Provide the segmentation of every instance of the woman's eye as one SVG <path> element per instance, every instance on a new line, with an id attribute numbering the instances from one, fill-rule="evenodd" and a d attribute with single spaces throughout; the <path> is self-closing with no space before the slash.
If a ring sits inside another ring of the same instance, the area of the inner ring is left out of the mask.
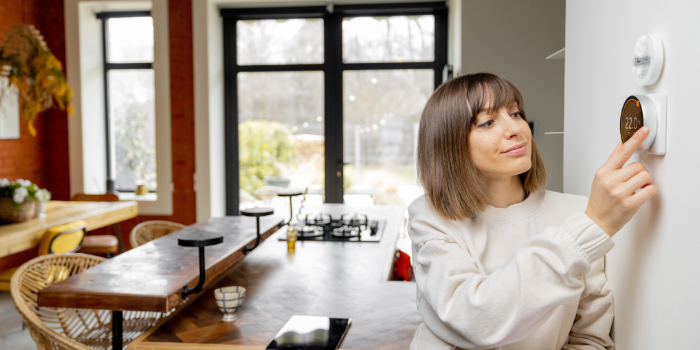
<path id="1" fill-rule="evenodd" d="M 511 114 L 512 117 L 517 118 L 521 118 L 522 116 L 521 112 L 520 111 L 516 111 L 518 112 L 513 112 L 515 113 Z"/>
<path id="2" fill-rule="evenodd" d="M 480 128 L 485 127 L 490 127 L 492 125 L 493 121 L 494 120 L 489 120 L 479 125 Z"/>

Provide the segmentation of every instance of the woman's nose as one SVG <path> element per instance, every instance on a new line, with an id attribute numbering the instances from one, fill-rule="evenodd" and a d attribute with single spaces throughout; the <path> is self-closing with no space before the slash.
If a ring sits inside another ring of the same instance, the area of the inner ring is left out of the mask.
<path id="1" fill-rule="evenodd" d="M 515 119 L 511 117 L 509 116 L 511 115 L 507 115 L 504 117 L 507 122 L 502 124 L 505 126 L 505 130 L 504 130 L 506 138 L 508 138 L 509 139 L 522 133 L 522 125 Z"/>

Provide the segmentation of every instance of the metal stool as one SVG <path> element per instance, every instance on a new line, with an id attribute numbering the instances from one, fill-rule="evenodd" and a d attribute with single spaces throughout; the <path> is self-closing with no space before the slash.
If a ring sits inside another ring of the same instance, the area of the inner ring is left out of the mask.
<path id="1" fill-rule="evenodd" d="M 196 231 L 188 231 L 179 235 L 178 240 L 178 245 L 188 247 L 199 247 L 199 263 L 200 271 L 198 284 L 193 288 L 188 288 L 186 284 L 183 286 L 182 297 L 184 299 L 190 294 L 194 294 L 202 290 L 205 279 L 206 267 L 205 269 L 204 248 L 206 246 L 210 246 L 219 244 L 223 242 L 223 235 L 219 233 Z"/>
<path id="2" fill-rule="evenodd" d="M 241 211 L 241 215 L 245 216 L 256 217 L 256 231 L 257 235 L 255 245 L 251 247 L 247 246 L 243 247 L 243 253 L 246 254 L 256 248 L 259 244 L 261 239 L 260 226 L 260 216 L 268 216 L 273 214 L 274 210 L 271 208 L 259 207 L 261 208 L 254 208 L 246 209 Z"/>
<path id="3" fill-rule="evenodd" d="M 282 227 L 290 224 L 293 218 L 293 208 L 292 201 L 293 197 L 295 197 L 303 194 L 303 192 L 299 190 L 287 189 L 280 191 L 276 194 L 280 197 L 289 197 L 290 218 L 289 218 L 288 222 L 280 224 L 280 227 Z"/>

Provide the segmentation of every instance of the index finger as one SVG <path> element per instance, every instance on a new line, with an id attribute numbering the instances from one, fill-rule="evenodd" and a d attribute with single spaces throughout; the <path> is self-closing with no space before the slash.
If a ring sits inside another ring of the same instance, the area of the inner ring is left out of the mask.
<path id="1" fill-rule="evenodd" d="M 639 130 L 626 142 L 620 147 L 613 152 L 610 156 L 608 160 L 605 164 L 609 167 L 615 169 L 620 169 L 629 159 L 647 137 L 649 133 L 649 128 L 645 126 Z"/>

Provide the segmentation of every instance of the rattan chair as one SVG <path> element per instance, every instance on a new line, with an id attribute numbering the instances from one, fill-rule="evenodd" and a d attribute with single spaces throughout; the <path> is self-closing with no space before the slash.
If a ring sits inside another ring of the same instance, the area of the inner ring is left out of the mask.
<path id="1" fill-rule="evenodd" d="M 65 349 L 76 350 L 111 349 L 111 322 L 112 314 L 110 310 L 77 309 L 42 307 L 37 306 L 38 292 L 43 289 L 90 268 L 104 261 L 104 258 L 85 254 L 75 253 L 73 254 L 56 254 L 37 257 L 22 265 L 12 277 L 11 292 L 15 305 L 28 329 L 39 350 L 61 350 Z M 124 313 L 123 330 L 123 340 L 125 345 L 153 326 L 164 315 L 154 312 L 138 312 L 128 311 Z"/>
<path id="2" fill-rule="evenodd" d="M 183 229 L 186 225 L 168 221 L 154 220 L 152 221 L 147 221 L 139 224 L 133 228 L 130 234 L 130 243 L 132 248 L 135 248 L 139 246 L 178 230 Z"/>

